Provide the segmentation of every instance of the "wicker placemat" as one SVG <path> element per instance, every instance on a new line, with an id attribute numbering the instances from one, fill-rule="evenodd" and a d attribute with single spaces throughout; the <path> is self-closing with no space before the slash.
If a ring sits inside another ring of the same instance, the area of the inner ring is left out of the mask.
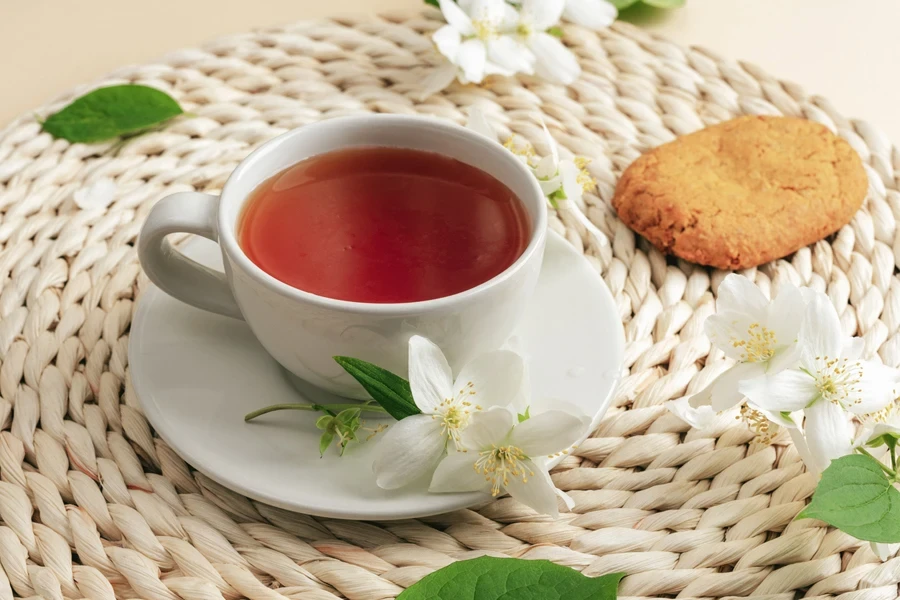
<path id="1" fill-rule="evenodd" d="M 183 600 L 247 597 L 260 600 L 384 600 L 452 560 L 490 553 L 549 559 L 593 575 L 625 570 L 620 594 L 633 597 L 824 596 L 867 600 L 896 598 L 900 559 L 880 563 L 866 545 L 811 520 L 793 520 L 816 485 L 785 438 L 759 445 L 745 425 L 725 418 L 705 431 L 691 430 L 662 405 L 702 387 L 725 366 L 701 331 L 722 274 L 683 263 L 671 264 L 619 222 L 609 205 L 618 173 L 643 151 L 702 126 L 745 113 L 781 113 L 819 120 L 849 140 L 866 162 L 871 188 L 864 208 L 833 238 L 748 274 L 767 290 L 787 281 L 827 289 L 846 321 L 864 337 L 867 349 L 895 367 L 900 361 L 900 281 L 893 275 L 900 245 L 896 224 L 900 200 L 894 169 L 900 157 L 883 135 L 866 123 L 844 119 L 828 103 L 749 65 L 724 60 L 705 50 L 683 48 L 622 24 L 600 35 L 569 26 L 566 39 L 579 56 L 586 73 L 568 89 L 529 79 L 496 81 L 482 88 L 453 86 L 442 95 L 421 101 L 417 91 L 433 49 L 428 34 L 440 25 L 430 15 L 310 22 L 222 39 L 201 49 L 178 52 L 158 63 L 122 69 L 104 82 L 141 82 L 166 89 L 196 116 L 132 141 L 113 154 L 107 146 L 70 145 L 43 134 L 33 114 L 24 116 L 0 133 L 0 487 L 0 597 Z M 196 473 L 155 436 L 142 415 L 128 377 L 128 332 L 135 301 L 147 283 L 137 264 L 134 242 L 149 208 L 163 195 L 182 190 L 219 190 L 236 163 L 257 145 L 286 130 L 318 119 L 367 111 L 430 114 L 461 122 L 476 103 L 500 129 L 541 141 L 534 116 L 542 113 L 558 141 L 574 153 L 591 157 L 599 197 L 589 197 L 588 215 L 605 236 L 601 244 L 554 216 L 553 226 L 587 254 L 613 292 L 625 323 L 627 372 L 614 406 L 592 437 L 554 472 L 555 483 L 577 501 L 573 512 L 551 522 L 506 498 L 477 509 L 426 519 L 389 523 L 344 522 L 293 514 L 242 498 Z M 116 201 L 107 209 L 79 210 L 73 192 L 106 177 L 117 182 Z M 72 95 L 37 111 L 46 116 Z"/>

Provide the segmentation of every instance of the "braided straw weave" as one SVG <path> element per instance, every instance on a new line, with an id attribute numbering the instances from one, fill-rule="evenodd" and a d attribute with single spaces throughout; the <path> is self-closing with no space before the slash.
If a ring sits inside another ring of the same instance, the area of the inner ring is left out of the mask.
<path id="1" fill-rule="evenodd" d="M 662 404 L 698 390 L 728 365 L 703 334 L 702 324 L 713 308 L 714 290 L 724 274 L 684 263 L 671 263 L 619 222 L 609 205 L 617 175 L 640 153 L 680 135 L 740 114 L 781 113 L 820 121 L 850 141 L 866 162 L 871 187 L 864 208 L 836 236 L 747 274 L 770 293 L 785 281 L 827 290 L 848 330 L 864 337 L 867 354 L 896 367 L 900 361 L 900 281 L 893 274 L 900 255 L 900 196 L 894 170 L 900 155 L 875 127 L 840 116 L 828 102 L 768 76 L 752 65 L 728 61 L 702 49 L 685 49 L 622 24 L 600 34 L 568 26 L 565 40 L 579 55 L 585 74 L 568 89 L 528 78 L 496 80 L 481 88 L 455 86 L 438 96 L 420 100 L 418 87 L 434 59 L 429 34 L 440 25 L 434 14 L 312 22 L 222 39 L 199 50 L 180 51 L 154 64 L 121 69 L 102 83 L 138 82 L 166 89 L 194 114 L 112 151 L 110 145 L 72 145 L 43 134 L 33 114 L 21 117 L 0 134 L 0 600 L 18 597 L 173 600 L 387 599 L 448 562 L 489 553 L 555 561 L 593 576 L 624 570 L 620 593 L 627 597 L 831 597 L 874 600 L 897 598 L 900 557 L 881 564 L 866 545 L 813 520 L 793 520 L 816 486 L 785 437 L 759 444 L 746 424 L 724 417 L 706 430 L 692 430 Z M 540 144 L 539 113 L 565 149 L 591 158 L 599 192 L 587 198 L 587 214 L 604 236 L 592 239 L 573 219 L 554 217 L 551 225 L 585 253 L 612 290 L 626 328 L 626 373 L 616 400 L 597 432 L 554 472 L 554 481 L 576 501 L 574 510 L 551 522 L 509 499 L 433 518 L 381 523 L 336 521 L 286 512 L 240 497 L 193 471 L 150 429 L 129 382 L 128 332 L 136 300 L 148 282 L 138 266 L 134 242 L 151 205 L 166 194 L 188 190 L 219 191 L 234 166 L 257 145 L 290 128 L 328 117 L 369 111 L 433 115 L 460 122 L 475 104 L 506 134 L 516 132 Z M 116 181 L 117 196 L 110 207 L 79 210 L 72 194 L 104 177 Z M 38 111 L 45 116 L 71 99 L 70 95 Z"/>

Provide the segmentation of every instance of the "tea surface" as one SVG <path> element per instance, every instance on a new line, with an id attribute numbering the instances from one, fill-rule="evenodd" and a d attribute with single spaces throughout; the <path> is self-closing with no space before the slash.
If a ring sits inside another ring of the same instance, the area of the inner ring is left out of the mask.
<path id="1" fill-rule="evenodd" d="M 251 197 L 239 223 L 238 239 L 246 255 L 264 271 L 293 287 L 329 298 L 370 303 L 402 303 L 441 298 L 473 288 L 501 273 L 521 255 L 530 240 L 530 219 L 520 200 L 503 183 L 479 169 L 441 155 L 409 149 L 370 147 L 343 150 L 316 156 L 296 164 L 263 183 Z"/>

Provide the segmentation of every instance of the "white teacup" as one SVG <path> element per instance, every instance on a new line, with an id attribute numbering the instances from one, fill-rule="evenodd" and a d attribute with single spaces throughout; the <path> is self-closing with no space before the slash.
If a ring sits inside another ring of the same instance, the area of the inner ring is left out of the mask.
<path id="1" fill-rule="evenodd" d="M 311 384 L 338 395 L 357 398 L 367 397 L 359 385 L 332 359 L 339 355 L 363 359 L 402 375 L 407 372 L 407 342 L 413 334 L 425 335 L 441 347 L 455 373 L 476 354 L 501 347 L 513 332 L 536 285 L 544 251 L 547 222 L 546 201 L 534 176 L 522 162 L 499 144 L 467 129 L 426 117 L 373 115 L 332 119 L 305 126 L 276 137 L 249 155 L 230 176 L 220 197 L 196 192 L 177 193 L 160 201 L 151 212 L 142 229 L 138 245 L 140 262 L 151 280 L 169 295 L 203 310 L 245 320 L 263 347 L 287 370 Z M 474 166 L 497 178 L 517 195 L 530 216 L 532 231 L 525 251 L 509 268 L 490 280 L 464 292 L 432 300 L 406 303 L 378 304 L 329 299 L 289 286 L 263 271 L 246 256 L 236 238 L 241 211 L 254 190 L 267 179 L 305 158 L 349 147 L 386 146 L 434 152 Z M 183 256 L 165 237 L 176 232 L 191 232 L 219 243 L 226 272 L 213 271 Z"/>

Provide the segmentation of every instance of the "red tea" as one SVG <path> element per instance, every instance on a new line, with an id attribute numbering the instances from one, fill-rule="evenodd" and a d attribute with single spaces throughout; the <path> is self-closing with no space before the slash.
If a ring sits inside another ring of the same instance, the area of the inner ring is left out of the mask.
<path id="1" fill-rule="evenodd" d="M 523 252 L 530 238 L 530 219 L 520 200 L 501 182 L 477 168 L 434 153 L 398 148 L 371 147 L 342 150 L 306 159 L 266 181 L 252 194 L 239 225 L 239 241 L 246 255 L 263 270 L 292 287 L 334 299 L 373 303 L 399 303 L 421 301 L 452 295 L 474 287 L 505 271 Z"/>

